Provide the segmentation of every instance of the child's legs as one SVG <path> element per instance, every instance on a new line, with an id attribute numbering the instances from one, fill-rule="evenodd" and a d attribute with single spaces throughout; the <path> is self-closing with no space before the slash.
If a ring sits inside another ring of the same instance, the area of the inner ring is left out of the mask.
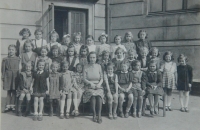
<path id="1" fill-rule="evenodd" d="M 90 98 L 90 104 L 92 109 L 93 115 L 94 116 L 96 116 L 96 98 L 97 97 L 93 96 Z"/>
<path id="2" fill-rule="evenodd" d="M 13 90 L 8 90 L 7 92 L 6 105 L 8 107 L 10 107 L 11 103 L 11 91 Z"/>
<path id="3" fill-rule="evenodd" d="M 77 94 L 77 101 L 78 107 L 79 107 L 82 97 L 83 91 L 81 90 L 79 90 Z"/>
<path id="4" fill-rule="evenodd" d="M 108 93 L 107 92 L 107 97 L 108 103 L 109 113 L 112 113 L 112 105 L 113 99 L 112 94 Z"/>
<path id="5" fill-rule="evenodd" d="M 97 103 L 97 111 L 98 109 L 97 113 L 99 117 L 100 119 L 101 117 L 102 104 L 103 102 L 101 97 L 99 96 L 96 97 Z"/>
<path id="6" fill-rule="evenodd" d="M 19 98 L 20 102 L 21 100 L 22 102 L 25 96 L 25 93 L 21 93 Z"/>
<path id="7" fill-rule="evenodd" d="M 25 96 L 25 94 L 23 93 L 21 93 L 19 98 L 18 107 L 17 109 L 20 113 L 21 109 L 21 105 Z"/>
<path id="8" fill-rule="evenodd" d="M 42 115 L 43 111 L 44 103 L 43 99 L 44 101 L 44 97 L 40 97 L 39 100 L 39 115 Z"/>
<path id="9" fill-rule="evenodd" d="M 143 96 L 140 94 L 138 97 L 139 102 L 138 107 L 139 111 L 138 109 L 138 112 L 141 112 L 142 108 L 143 100 Z"/>
<path id="10" fill-rule="evenodd" d="M 16 95 L 16 91 L 15 90 L 11 90 L 11 95 L 12 93 L 11 98 L 11 104 L 14 105 L 15 103 Z"/>
<path id="11" fill-rule="evenodd" d="M 38 114 L 38 97 L 34 97 L 34 113 L 35 115 Z"/>
<path id="12" fill-rule="evenodd" d="M 29 93 L 27 93 L 26 96 L 27 101 L 30 101 L 31 99 L 31 94 Z"/>
<path id="13" fill-rule="evenodd" d="M 148 94 L 149 104 L 150 102 L 150 107 L 152 110 L 153 106 L 153 94 Z"/>
<path id="14" fill-rule="evenodd" d="M 77 97 L 77 92 L 73 92 L 72 95 L 74 106 L 76 111 L 77 110 L 78 110 Z"/>
<path id="15" fill-rule="evenodd" d="M 50 111 L 51 113 L 53 110 L 53 99 L 49 99 Z"/>
<path id="16" fill-rule="evenodd" d="M 184 93 L 185 99 L 185 107 L 187 108 L 188 107 L 189 99 L 189 91 L 185 91 Z"/>
<path id="17" fill-rule="evenodd" d="M 122 112 L 123 112 L 123 108 L 121 107 L 123 107 L 124 97 L 125 97 L 124 93 L 120 93 L 119 96 L 119 111 Z"/>
<path id="18" fill-rule="evenodd" d="M 61 97 L 60 106 L 60 113 L 63 114 L 64 113 L 64 109 L 66 96 L 64 93 Z"/>
<path id="19" fill-rule="evenodd" d="M 128 104 L 127 102 L 126 112 L 129 112 L 130 110 L 131 105 L 132 107 L 133 101 L 133 94 L 131 92 L 128 96 Z"/>
<path id="20" fill-rule="evenodd" d="M 66 113 L 69 113 L 70 112 L 71 104 L 72 100 L 71 99 L 72 96 L 71 91 L 68 95 L 67 93 L 67 106 Z"/>
<path id="21" fill-rule="evenodd" d="M 168 89 L 168 91 L 167 96 L 168 94 L 167 99 L 167 106 L 171 106 L 171 102 L 172 94 L 172 89 Z"/>
<path id="22" fill-rule="evenodd" d="M 154 95 L 154 109 L 158 107 L 158 103 L 159 95 L 155 94 Z"/>
<path id="23" fill-rule="evenodd" d="M 133 113 L 137 112 L 136 111 L 137 104 L 138 94 L 137 90 L 134 89 L 133 92 L 134 97 L 133 104 Z"/>
<path id="24" fill-rule="evenodd" d="M 182 109 L 184 107 L 183 100 L 183 91 L 179 91 L 179 99 L 181 106 Z"/>
<path id="25" fill-rule="evenodd" d="M 113 105 L 113 113 L 116 113 L 117 109 L 118 101 L 118 95 L 117 94 L 113 94 L 113 102 L 114 100 Z"/>

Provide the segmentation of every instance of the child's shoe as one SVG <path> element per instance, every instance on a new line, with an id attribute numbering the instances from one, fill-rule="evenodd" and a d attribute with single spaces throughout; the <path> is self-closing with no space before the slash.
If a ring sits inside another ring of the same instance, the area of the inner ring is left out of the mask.
<path id="1" fill-rule="evenodd" d="M 38 115 L 36 114 L 34 114 L 33 119 L 33 121 L 37 121 Z"/>
<path id="2" fill-rule="evenodd" d="M 135 119 L 136 117 L 136 113 L 135 111 L 132 115 Z"/>
<path id="3" fill-rule="evenodd" d="M 109 119 L 111 119 L 112 121 L 113 117 L 112 113 L 109 113 Z"/>
<path id="4" fill-rule="evenodd" d="M 171 111 L 172 111 L 172 109 L 169 105 L 168 110 Z"/>
<path id="5" fill-rule="evenodd" d="M 10 111 L 11 110 L 9 105 L 6 105 L 6 109 L 5 107 L 4 111 L 2 111 L 2 113 L 6 113 Z"/>
<path id="6" fill-rule="evenodd" d="M 75 110 L 74 115 L 74 116 L 78 116 L 79 115 L 79 111 L 77 110 Z"/>
<path id="7" fill-rule="evenodd" d="M 95 116 L 97 115 L 93 116 L 93 122 L 97 122 L 97 117 Z"/>
<path id="8" fill-rule="evenodd" d="M 138 118 L 141 118 L 141 112 L 138 112 Z"/>
<path id="9" fill-rule="evenodd" d="M 189 112 L 189 110 L 186 106 L 185 108 L 185 112 Z"/>
<path id="10" fill-rule="evenodd" d="M 11 107 L 10 107 L 13 112 L 15 112 L 16 108 L 15 110 L 15 105 L 11 105 Z"/>
<path id="11" fill-rule="evenodd" d="M 166 112 L 167 111 L 169 110 L 167 105 L 165 108 Z"/>
<path id="12" fill-rule="evenodd" d="M 117 119 L 117 113 L 113 113 L 113 119 Z"/>
<path id="13" fill-rule="evenodd" d="M 41 115 L 39 115 L 37 119 L 39 120 L 37 121 L 42 121 L 43 120 L 43 116 Z"/>
<path id="14" fill-rule="evenodd" d="M 126 112 L 125 114 L 125 118 L 128 118 L 129 116 L 129 112 Z"/>
<path id="15" fill-rule="evenodd" d="M 185 112 L 185 109 L 183 107 L 179 110 L 182 112 Z"/>
<path id="16" fill-rule="evenodd" d="M 98 117 L 97 121 L 100 125 L 102 122 L 102 118 Z"/>
<path id="17" fill-rule="evenodd" d="M 158 113 L 158 111 L 156 110 L 154 110 L 154 114 L 157 115 Z"/>
<path id="18" fill-rule="evenodd" d="M 64 114 L 62 112 L 60 115 L 60 119 L 64 119 Z"/>
<path id="19" fill-rule="evenodd" d="M 122 118 L 124 118 L 124 116 L 123 111 L 122 113 L 121 111 L 119 116 Z"/>
<path id="20" fill-rule="evenodd" d="M 66 119 L 69 119 L 70 118 L 69 113 L 70 112 L 66 112 Z"/>

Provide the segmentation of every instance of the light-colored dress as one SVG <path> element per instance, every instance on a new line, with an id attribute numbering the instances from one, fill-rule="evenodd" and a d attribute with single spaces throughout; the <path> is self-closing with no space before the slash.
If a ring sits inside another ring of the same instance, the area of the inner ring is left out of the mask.
<path id="1" fill-rule="evenodd" d="M 72 71 L 66 71 L 68 72 L 63 72 L 61 73 L 60 82 L 60 90 L 64 91 L 63 92 L 63 94 L 70 94 L 72 90 L 72 87 L 74 83 L 73 76 L 74 75 Z"/>
<path id="2" fill-rule="evenodd" d="M 113 48 L 113 53 L 115 53 L 116 49 L 119 47 L 125 51 L 123 52 L 127 52 L 127 50 L 124 45 L 118 44 L 120 45 L 115 45 Z"/>
<path id="3" fill-rule="evenodd" d="M 54 73 L 52 71 L 49 75 L 49 82 L 50 80 L 49 85 L 49 99 L 59 99 L 60 98 L 59 83 L 60 74 L 58 72 Z"/>
<path id="4" fill-rule="evenodd" d="M 17 54 L 15 55 L 20 56 L 22 52 L 23 54 L 24 52 L 24 44 L 26 40 L 29 40 L 27 39 L 18 39 L 16 43 Z"/>
<path id="5" fill-rule="evenodd" d="M 123 43 L 123 44 L 125 47 L 128 52 L 131 48 L 132 49 L 136 50 L 136 46 L 134 42 L 125 42 L 127 43 Z"/>
<path id="6" fill-rule="evenodd" d="M 97 52 L 99 56 L 103 54 L 101 53 L 104 51 L 110 52 L 111 54 L 112 50 L 112 49 L 110 45 L 108 44 L 102 44 L 98 46 Z"/>
<path id="7" fill-rule="evenodd" d="M 93 51 L 96 52 L 96 45 L 87 45 L 90 53 L 91 52 Z"/>
<path id="8" fill-rule="evenodd" d="M 25 65 L 27 62 L 31 62 L 32 68 L 33 71 L 34 69 L 34 68 L 37 56 L 37 53 L 33 52 L 28 52 L 31 54 L 26 53 L 22 53 L 21 56 L 22 70 L 23 72 L 25 69 Z"/>
<path id="9" fill-rule="evenodd" d="M 85 91 L 84 84 L 83 73 L 80 73 L 76 72 L 76 74 L 75 72 L 73 76 L 74 80 L 74 86 L 77 86 L 77 89 L 73 88 L 73 90 L 71 91 L 76 92 L 83 93 Z"/>
<path id="10" fill-rule="evenodd" d="M 174 89 L 175 87 L 175 74 L 177 71 L 177 67 L 175 62 L 165 62 L 162 66 L 161 64 L 161 68 L 160 71 L 163 72 L 163 87 L 166 88 Z"/>
<path id="11" fill-rule="evenodd" d="M 51 43 L 51 42 L 47 44 L 48 50 L 50 51 L 52 46 L 57 45 L 60 51 L 61 45 L 61 44 L 57 42 Z"/>
<path id="12" fill-rule="evenodd" d="M 60 52 L 61 55 L 66 56 L 67 55 L 67 51 L 68 47 L 65 45 L 61 45 Z"/>
<path id="13" fill-rule="evenodd" d="M 93 64 L 95 65 L 87 64 L 89 65 L 85 66 L 84 71 L 84 78 L 89 81 L 95 84 L 96 85 L 103 79 L 103 75 L 101 66 L 98 64 Z M 90 85 L 89 84 L 86 86 L 87 88 L 83 95 L 83 103 L 85 103 L 89 101 L 90 101 L 91 96 L 100 96 L 102 99 L 104 104 L 105 102 L 104 97 L 104 93 L 103 86 L 101 86 L 101 88 L 95 90 L 95 89 L 90 88 Z"/>
<path id="14" fill-rule="evenodd" d="M 74 46 L 77 53 L 77 55 L 79 55 L 80 49 L 82 45 L 81 43 L 76 44 L 78 43 L 73 43 Z"/>

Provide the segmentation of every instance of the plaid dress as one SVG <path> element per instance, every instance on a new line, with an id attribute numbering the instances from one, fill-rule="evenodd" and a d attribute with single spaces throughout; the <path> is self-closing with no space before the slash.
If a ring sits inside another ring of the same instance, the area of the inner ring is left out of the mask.
<path id="1" fill-rule="evenodd" d="M 174 62 L 166 62 L 161 66 L 161 70 L 163 73 L 163 83 L 162 81 L 163 85 L 163 88 L 166 88 L 175 89 L 175 77 L 174 73 L 178 71 L 177 70 L 176 63 Z"/>

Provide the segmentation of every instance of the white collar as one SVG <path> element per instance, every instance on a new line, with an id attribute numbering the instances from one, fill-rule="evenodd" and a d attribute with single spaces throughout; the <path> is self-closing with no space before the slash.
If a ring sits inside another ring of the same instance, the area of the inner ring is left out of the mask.
<path id="1" fill-rule="evenodd" d="M 110 74 L 106 74 L 110 77 L 113 77 L 114 74 L 112 72 L 111 76 Z"/>
<path id="2" fill-rule="evenodd" d="M 128 71 L 124 72 L 121 71 L 121 73 L 128 73 Z"/>
<path id="3" fill-rule="evenodd" d="M 38 69 L 37 74 L 42 74 L 44 71 L 45 70 L 39 71 Z"/>
<path id="4" fill-rule="evenodd" d="M 119 60 L 116 56 L 116 60 L 119 61 L 125 60 L 124 59 L 124 57 L 123 57 L 120 59 Z"/>

